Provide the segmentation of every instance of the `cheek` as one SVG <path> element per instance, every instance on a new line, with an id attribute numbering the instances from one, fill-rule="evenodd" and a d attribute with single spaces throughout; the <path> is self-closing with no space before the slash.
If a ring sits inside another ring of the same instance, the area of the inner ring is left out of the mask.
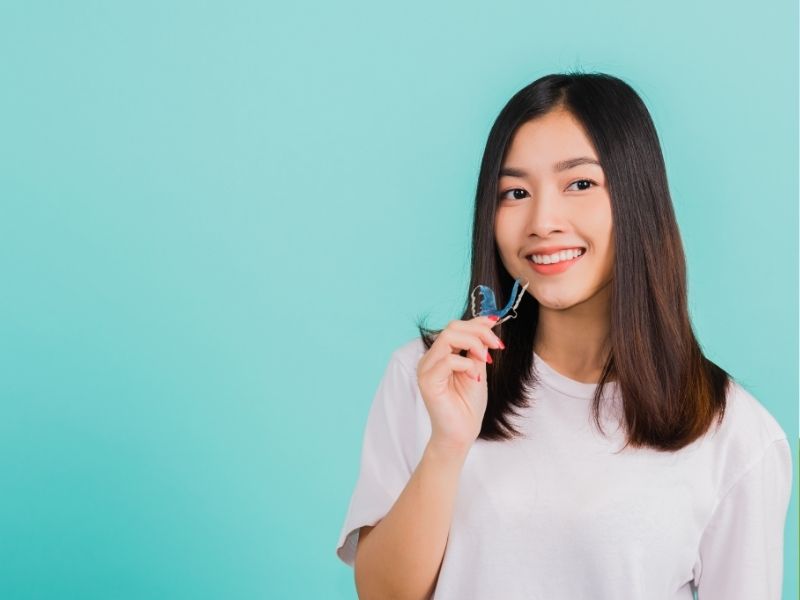
<path id="1" fill-rule="evenodd" d="M 604 278 L 610 275 L 613 271 L 615 259 L 615 250 L 614 246 L 613 233 L 609 233 L 603 242 L 604 246 L 602 251 L 603 253 L 603 276 Z"/>
<path id="2" fill-rule="evenodd" d="M 613 247 L 613 224 L 610 211 L 603 211 L 595 212 L 587 222 L 587 228 L 591 233 L 596 245 L 597 249 L 606 252 Z"/>
<path id="3" fill-rule="evenodd" d="M 508 258 L 513 255 L 513 245 L 517 239 L 514 222 L 498 211 L 495 220 L 494 230 L 495 242 L 498 248 L 498 251 L 503 258 Z"/>

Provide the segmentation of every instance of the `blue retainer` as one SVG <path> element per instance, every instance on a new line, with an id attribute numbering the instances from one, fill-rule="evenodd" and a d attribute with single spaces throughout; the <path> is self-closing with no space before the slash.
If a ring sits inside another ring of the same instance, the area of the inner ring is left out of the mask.
<path id="1" fill-rule="evenodd" d="M 516 309 L 520 302 L 525 290 L 528 286 L 527 282 L 520 288 L 521 280 L 516 278 L 508 303 L 502 309 L 498 309 L 494 292 L 490 287 L 480 284 L 475 287 L 471 293 L 472 305 L 471 303 L 473 317 L 478 317 L 495 315 L 500 318 L 494 325 L 501 323 L 511 318 L 516 318 L 517 314 Z M 476 291 L 481 294 L 480 308 L 476 310 Z"/>

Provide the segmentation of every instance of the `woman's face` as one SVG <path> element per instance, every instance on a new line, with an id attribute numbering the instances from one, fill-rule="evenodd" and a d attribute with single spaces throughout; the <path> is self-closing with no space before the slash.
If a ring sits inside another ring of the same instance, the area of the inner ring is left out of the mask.
<path id="1" fill-rule="evenodd" d="M 530 282 L 527 290 L 544 308 L 565 309 L 584 303 L 597 295 L 611 281 L 614 258 L 612 216 L 610 198 L 602 168 L 597 164 L 575 160 L 584 158 L 599 161 L 590 141 L 579 124 L 569 112 L 558 109 L 519 126 L 514 135 L 501 168 L 495 222 L 495 236 L 502 262 L 510 275 Z M 576 258 L 571 254 L 560 255 L 557 263 L 539 256 L 553 254 L 563 249 L 581 249 L 582 254 Z M 552 263 L 536 265 L 529 256 L 536 253 L 536 261 Z"/>

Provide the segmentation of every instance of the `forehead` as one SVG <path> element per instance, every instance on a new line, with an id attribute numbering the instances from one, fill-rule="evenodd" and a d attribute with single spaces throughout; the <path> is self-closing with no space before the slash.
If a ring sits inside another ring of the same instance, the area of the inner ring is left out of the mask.
<path id="1" fill-rule="evenodd" d="M 522 162 L 530 166 L 548 167 L 557 160 L 566 159 L 575 156 L 588 156 L 597 159 L 597 155 L 582 125 L 567 110 L 555 110 L 520 125 L 512 137 L 506 152 L 505 164 Z"/>

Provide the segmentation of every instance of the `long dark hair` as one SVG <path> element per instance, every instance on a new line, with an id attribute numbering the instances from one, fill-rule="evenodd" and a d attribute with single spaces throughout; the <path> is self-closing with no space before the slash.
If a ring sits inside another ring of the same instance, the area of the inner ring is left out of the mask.
<path id="1" fill-rule="evenodd" d="M 614 379 L 620 392 L 628 445 L 675 451 L 693 442 L 709 429 L 715 416 L 722 422 L 731 375 L 705 357 L 694 334 L 688 311 L 685 257 L 668 187 L 666 171 L 657 133 L 645 104 L 628 83 L 607 74 L 571 72 L 543 76 L 516 93 L 502 110 L 491 128 L 481 164 L 477 187 L 472 236 L 471 275 L 461 320 L 471 319 L 470 292 L 477 284 L 486 284 L 499 292 L 498 304 L 507 302 L 514 282 L 500 260 L 493 229 L 498 193 L 499 171 L 508 145 L 519 126 L 554 109 L 566 109 L 582 124 L 597 153 L 609 187 L 614 227 L 614 261 L 611 297 L 610 351 L 593 399 L 593 416 L 601 432 L 600 405 L 605 384 Z M 506 350 L 491 350 L 493 363 L 487 365 L 488 402 L 479 437 L 486 440 L 506 440 L 521 435 L 509 420 L 517 408 L 529 406 L 523 389 L 537 380 L 533 366 L 533 344 L 538 318 L 538 302 L 526 291 L 517 309 L 517 317 L 495 327 L 495 331 L 505 342 Z M 427 349 L 442 330 L 428 329 L 418 320 L 417 327 Z"/>

